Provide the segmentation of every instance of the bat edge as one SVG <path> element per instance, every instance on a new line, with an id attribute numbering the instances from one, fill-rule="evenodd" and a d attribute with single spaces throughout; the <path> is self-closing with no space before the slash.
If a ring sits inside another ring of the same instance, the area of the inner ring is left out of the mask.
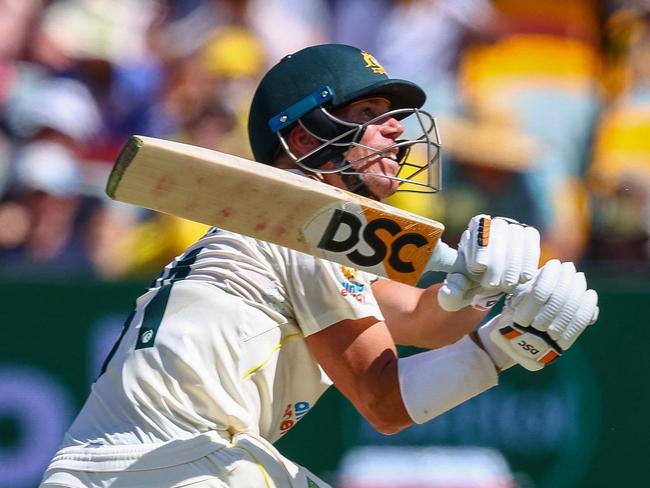
<path id="1" fill-rule="evenodd" d="M 144 139 L 140 136 L 131 136 L 120 152 L 107 181 L 105 192 L 110 198 L 116 200 L 116 193 L 123 176 L 131 163 L 135 158 L 138 152 L 144 145 Z"/>

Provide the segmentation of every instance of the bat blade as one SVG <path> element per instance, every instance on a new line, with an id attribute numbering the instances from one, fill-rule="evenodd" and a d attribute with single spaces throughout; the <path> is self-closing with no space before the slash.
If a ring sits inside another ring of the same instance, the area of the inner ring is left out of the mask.
<path id="1" fill-rule="evenodd" d="M 149 137 L 133 136 L 122 150 L 111 172 L 106 189 L 107 194 L 115 200 L 162 212 L 245 235 L 363 270 L 405 283 L 415 284 L 427 269 L 437 271 L 450 272 L 456 260 L 456 252 L 440 241 L 444 226 L 440 223 L 293 173 L 228 154 L 186 144 Z"/>

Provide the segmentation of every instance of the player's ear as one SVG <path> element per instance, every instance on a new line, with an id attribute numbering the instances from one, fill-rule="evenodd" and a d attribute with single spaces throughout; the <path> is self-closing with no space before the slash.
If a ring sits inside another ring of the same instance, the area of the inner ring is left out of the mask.
<path id="1" fill-rule="evenodd" d="M 319 145 L 319 141 L 309 134 L 302 126 L 298 125 L 292 128 L 287 137 L 287 141 L 291 149 L 297 156 L 301 156 L 313 150 Z"/>

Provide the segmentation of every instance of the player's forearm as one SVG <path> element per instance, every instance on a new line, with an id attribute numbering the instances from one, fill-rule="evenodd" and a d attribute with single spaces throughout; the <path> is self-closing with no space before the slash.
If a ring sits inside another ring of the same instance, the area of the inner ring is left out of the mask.
<path id="1" fill-rule="evenodd" d="M 383 322 L 371 317 L 362 319 L 342 321 L 305 338 L 308 346 L 318 362 L 339 390 L 371 424 L 378 431 L 385 434 L 393 434 L 412 424 L 401 397 L 398 375 L 398 357 L 391 335 Z"/>
<path id="2" fill-rule="evenodd" d="M 373 285 L 373 291 L 379 303 L 387 325 L 396 343 L 402 345 L 408 345 L 431 349 L 440 347 L 453 343 L 461 338 L 476 327 L 484 317 L 486 312 L 479 311 L 469 306 L 456 312 L 447 312 L 440 307 L 437 296 L 440 285 L 434 285 L 426 289 L 419 289 L 387 280 L 382 280 Z"/>
<path id="3" fill-rule="evenodd" d="M 387 435 L 391 435 L 397 433 L 414 423 L 410 417 L 403 402 L 400 391 L 398 373 L 398 358 L 396 354 L 385 351 L 373 364 L 367 371 L 366 380 L 366 385 L 355 392 L 348 392 L 351 399 L 359 411 L 378 432 Z"/>
<path id="4" fill-rule="evenodd" d="M 456 312 L 448 312 L 442 309 L 438 302 L 438 290 L 442 284 L 432 286 L 425 290 L 412 314 L 411 327 L 407 328 L 409 335 L 403 338 L 409 341 L 408 345 L 431 349 L 446 346 L 459 340 L 477 327 L 486 315 L 488 311 L 480 311 L 472 307 L 466 307 Z"/>

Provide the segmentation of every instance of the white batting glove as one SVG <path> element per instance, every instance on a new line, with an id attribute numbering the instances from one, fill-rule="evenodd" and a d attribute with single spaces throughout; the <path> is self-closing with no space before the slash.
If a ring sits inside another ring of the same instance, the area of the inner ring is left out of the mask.
<path id="1" fill-rule="evenodd" d="M 484 347 L 499 369 L 504 369 L 516 363 L 531 371 L 537 371 L 554 361 L 570 348 L 587 327 L 596 321 L 599 313 L 597 292 L 588 288 L 584 274 L 576 271 L 574 264 L 570 262 L 561 263 L 557 260 L 550 260 L 540 271 L 534 280 L 521 287 L 507 299 L 503 312 L 479 329 L 479 335 Z"/>
<path id="2" fill-rule="evenodd" d="M 501 298 L 504 294 L 501 290 L 490 288 L 483 288 L 481 284 L 460 273 L 449 273 L 445 279 L 443 285 L 439 290 L 438 295 L 438 300 L 442 308 L 448 311 L 456 311 L 469 305 L 478 310 L 486 311 L 493 307 Z"/>
<path id="3" fill-rule="evenodd" d="M 470 305 L 481 310 L 495 305 L 504 293 L 512 293 L 519 284 L 529 281 L 536 273 L 540 255 L 540 235 L 537 229 L 503 217 L 492 217 L 482 214 L 474 217 L 470 220 L 468 227 L 463 233 L 458 248 L 459 255 L 464 261 L 466 270 L 463 274 L 457 273 L 449 273 L 438 293 L 438 300 L 442 308 L 448 311 L 455 311 Z"/>

